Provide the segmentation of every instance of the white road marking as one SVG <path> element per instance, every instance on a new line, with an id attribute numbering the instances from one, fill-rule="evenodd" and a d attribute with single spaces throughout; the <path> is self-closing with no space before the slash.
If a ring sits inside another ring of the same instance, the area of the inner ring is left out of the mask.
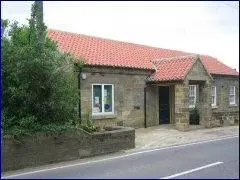
<path id="1" fill-rule="evenodd" d="M 180 176 L 191 173 L 197 171 L 207 168 L 218 165 L 224 163 L 222 162 L 217 162 L 203 166 L 193 169 L 179 173 L 169 176 L 167 176 L 160 179 L 170 179 Z"/>
<path id="2" fill-rule="evenodd" d="M 73 164 L 61 166 L 45 169 L 38 170 L 29 172 L 27 172 L 16 174 L 11 175 L 3 177 L 4 178 L 11 178 L 19 176 L 26 175 L 43 172 L 46 171 L 50 171 L 58 169 L 66 168 L 83 165 L 94 163 L 96 163 L 104 161 L 116 159 L 132 156 L 145 153 L 151 152 L 158 151 L 175 148 L 188 146 L 205 143 L 211 142 L 224 140 L 227 139 L 236 138 L 240 136 L 236 135 L 234 136 L 226 136 L 222 138 L 215 139 L 202 141 L 192 143 L 177 145 L 160 148 L 137 152 L 120 156 L 117 156 L 103 159 L 92 161 L 91 161 L 80 163 Z"/>

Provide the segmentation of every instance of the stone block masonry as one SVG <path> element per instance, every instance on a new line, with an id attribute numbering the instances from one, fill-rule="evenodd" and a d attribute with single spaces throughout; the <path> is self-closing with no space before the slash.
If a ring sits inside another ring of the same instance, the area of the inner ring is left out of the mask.
<path id="1" fill-rule="evenodd" d="M 188 85 L 183 83 L 184 84 L 176 84 L 175 87 L 175 117 L 176 129 L 180 130 L 181 131 L 187 131 L 189 128 L 189 117 L 188 100 Z"/>
<path id="2" fill-rule="evenodd" d="M 34 135 L 24 137 L 18 140 L 16 140 L 10 137 L 3 137 L 3 171 L 7 171 L 20 169 L 28 167 L 32 167 L 42 165 L 83 158 L 102 154 L 115 152 L 126 149 L 130 149 L 135 147 L 135 129 L 128 127 L 118 127 L 112 131 L 96 132 L 92 134 L 86 132 L 82 130 L 75 132 L 64 133 L 59 135 L 47 135 L 43 133 L 38 133 Z"/>
<path id="3" fill-rule="evenodd" d="M 146 127 L 159 125 L 159 97 L 158 86 L 165 85 L 170 85 L 166 83 L 161 82 L 154 84 L 147 83 L 146 78 L 154 72 L 147 70 L 142 70 L 122 68 L 94 67 L 84 67 L 83 72 L 87 75 L 85 80 L 81 80 L 81 105 L 82 109 L 81 113 L 82 119 L 86 118 L 88 112 L 92 110 L 92 84 L 114 84 L 114 113 L 111 115 L 98 115 L 92 119 L 95 125 L 102 127 L 110 125 L 117 125 L 128 126 L 136 128 L 140 128 L 145 126 L 145 119 L 146 121 Z M 199 112 L 200 120 L 200 124 L 208 128 L 224 125 L 236 123 L 238 122 L 239 108 L 239 82 L 238 77 L 235 77 L 215 75 L 210 76 L 200 61 L 196 61 L 183 82 L 171 82 L 170 102 L 171 123 L 175 124 L 177 129 L 183 131 L 187 131 L 189 126 L 189 110 L 190 112 L 188 92 L 189 85 L 197 85 L 196 100 L 196 106 Z M 229 86 L 235 86 L 236 90 L 236 105 L 229 105 Z M 216 86 L 217 96 L 217 107 L 211 107 L 212 94 L 212 86 Z M 144 112 L 144 88 L 146 93 L 146 112 Z"/>
<path id="4" fill-rule="evenodd" d="M 239 123 L 239 77 L 232 77 L 215 75 L 214 78 L 213 86 L 216 86 L 217 99 L 216 100 L 217 102 L 216 107 L 212 108 L 212 116 L 214 121 L 219 123 L 221 126 L 230 125 L 231 125 Z M 235 86 L 235 95 L 236 93 L 235 100 L 235 105 L 230 105 L 229 100 L 229 90 L 230 86 Z"/>
<path id="5" fill-rule="evenodd" d="M 82 106 L 81 115 L 83 121 L 86 117 L 88 112 L 92 113 L 92 84 L 114 84 L 114 114 L 109 116 L 103 115 L 93 116 L 93 123 L 97 126 L 104 127 L 104 126 L 121 124 L 125 126 L 137 128 L 144 127 L 144 89 L 146 82 L 146 78 L 153 72 L 145 70 L 127 69 L 113 68 L 85 67 L 82 72 L 86 74 L 86 79 L 81 81 L 81 108 Z"/>

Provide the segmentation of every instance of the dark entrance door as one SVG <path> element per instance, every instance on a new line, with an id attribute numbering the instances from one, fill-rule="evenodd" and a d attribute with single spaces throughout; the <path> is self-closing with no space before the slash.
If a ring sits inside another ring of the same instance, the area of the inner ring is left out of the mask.
<path id="1" fill-rule="evenodd" d="M 169 106 L 169 87 L 167 86 L 160 86 L 159 89 L 159 124 L 168 124 L 170 123 L 169 110 L 170 109 Z"/>

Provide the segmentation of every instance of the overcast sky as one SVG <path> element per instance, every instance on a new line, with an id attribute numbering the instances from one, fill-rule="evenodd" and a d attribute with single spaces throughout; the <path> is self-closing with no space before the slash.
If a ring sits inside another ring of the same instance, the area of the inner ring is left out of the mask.
<path id="1" fill-rule="evenodd" d="M 236 68 L 239 72 L 239 1 L 203 2 L 198 1 L 194 2 L 160 2 L 155 1 L 149 2 L 122 1 L 108 2 L 95 1 L 89 2 L 75 1 L 43 2 L 44 8 L 44 20 L 48 28 L 56 29 L 73 32 L 81 34 L 90 35 L 111 39 L 152 46 L 161 48 L 172 49 L 201 54 L 206 54 L 217 58 L 224 63 L 233 68 Z M 1 16 L 3 19 L 16 20 L 22 24 L 27 24 L 27 18 L 30 18 L 30 12 L 32 1 L 1 1 Z"/>

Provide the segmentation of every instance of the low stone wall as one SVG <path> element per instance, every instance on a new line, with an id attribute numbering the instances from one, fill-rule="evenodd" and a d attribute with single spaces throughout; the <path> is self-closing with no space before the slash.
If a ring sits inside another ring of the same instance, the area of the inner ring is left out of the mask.
<path id="1" fill-rule="evenodd" d="M 130 149 L 135 147 L 135 129 L 128 127 L 117 127 L 116 130 L 100 132 L 96 132 L 92 134 L 85 132 L 87 131 L 80 130 L 76 132 L 71 132 L 58 135 L 49 135 L 42 133 L 38 133 L 34 135 L 30 136 L 26 136 L 18 140 L 16 140 L 10 137 L 3 137 L 3 170 L 5 171 L 21 169 L 27 167 L 32 167 L 41 165 L 54 163 L 82 158 L 102 154 L 115 152 L 126 149 Z"/>

